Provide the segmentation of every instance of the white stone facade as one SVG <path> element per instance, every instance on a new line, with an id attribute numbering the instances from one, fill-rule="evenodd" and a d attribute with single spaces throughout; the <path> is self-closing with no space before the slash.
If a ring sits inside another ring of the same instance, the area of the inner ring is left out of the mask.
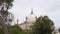
<path id="1" fill-rule="evenodd" d="M 25 29 L 29 30 L 33 29 L 30 27 L 34 24 L 32 23 L 36 23 L 35 22 L 37 18 L 37 17 L 33 12 L 33 10 L 31 10 L 31 14 L 27 17 L 26 16 L 26 21 L 23 23 L 19 25 L 23 30 L 27 30 Z"/>

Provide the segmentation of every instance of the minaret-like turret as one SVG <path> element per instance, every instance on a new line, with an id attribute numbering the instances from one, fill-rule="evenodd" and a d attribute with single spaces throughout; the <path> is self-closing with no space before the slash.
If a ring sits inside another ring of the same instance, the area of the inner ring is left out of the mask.
<path id="1" fill-rule="evenodd" d="M 31 14 L 33 14 L 33 9 L 31 9 Z"/>
<path id="2" fill-rule="evenodd" d="M 27 18 L 26 16 L 26 20 L 27 22 Z"/>
<path id="3" fill-rule="evenodd" d="M 17 24 L 18 26 L 18 21 L 19 21 L 17 18 Z"/>
<path id="4" fill-rule="evenodd" d="M 26 32 L 28 32 L 28 27 L 27 16 L 26 19 Z"/>

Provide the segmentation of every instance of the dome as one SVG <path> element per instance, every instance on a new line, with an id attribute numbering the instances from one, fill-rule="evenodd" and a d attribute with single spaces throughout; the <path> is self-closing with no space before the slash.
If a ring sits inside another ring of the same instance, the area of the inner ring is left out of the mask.
<path id="1" fill-rule="evenodd" d="M 35 22 L 36 20 L 36 16 L 33 12 L 33 11 L 32 9 L 31 13 L 27 18 L 27 22 Z"/>

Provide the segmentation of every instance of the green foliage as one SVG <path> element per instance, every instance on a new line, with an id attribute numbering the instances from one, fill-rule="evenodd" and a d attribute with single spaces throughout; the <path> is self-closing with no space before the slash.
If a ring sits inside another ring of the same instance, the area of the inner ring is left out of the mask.
<path id="1" fill-rule="evenodd" d="M 0 29 L 0 34 L 3 34 L 3 32 L 1 28 Z"/>
<path id="2" fill-rule="evenodd" d="M 2 2 L 0 6 L 0 12 L 4 14 L 2 15 L 8 14 L 8 9 L 10 9 L 12 7 L 13 3 L 12 4 L 13 0 L 2 0 L 4 1 L 1 0 L 0 2 Z"/>
<path id="3" fill-rule="evenodd" d="M 18 25 L 16 25 L 8 27 L 8 30 L 9 34 L 26 34 L 26 32 L 21 29 Z M 3 32 L 1 28 L 0 29 L 0 34 L 3 34 Z"/>
<path id="4" fill-rule="evenodd" d="M 6 0 L 6 4 L 7 2 L 8 4 L 14 1 L 12 0 Z"/>
<path id="5" fill-rule="evenodd" d="M 54 24 L 48 17 L 49 16 L 44 16 L 43 18 L 42 16 L 38 18 L 34 24 L 32 28 L 32 32 L 30 33 L 35 34 L 51 34 L 51 32 L 55 29 L 53 28 Z"/>
<path id="6" fill-rule="evenodd" d="M 9 34 L 25 34 L 25 32 L 19 27 L 17 26 L 19 25 L 14 25 L 16 26 L 12 26 L 8 28 L 9 30 Z"/>
<path id="7" fill-rule="evenodd" d="M 12 2 L 15 0 L 0 0 L 0 6 L 2 6 L 4 2 L 5 4 L 6 2 L 5 6 L 7 7 L 8 6 L 12 6 Z"/>
<path id="8" fill-rule="evenodd" d="M 3 16 L 7 16 L 8 15 L 8 11 L 1 11 L 1 13 Z"/>

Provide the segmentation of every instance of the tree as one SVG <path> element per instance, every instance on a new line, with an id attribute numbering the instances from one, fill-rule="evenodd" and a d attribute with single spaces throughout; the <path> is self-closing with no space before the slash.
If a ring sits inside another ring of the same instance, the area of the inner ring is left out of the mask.
<path id="1" fill-rule="evenodd" d="M 1 28 L 0 29 L 0 34 L 3 34 L 3 32 Z"/>
<path id="2" fill-rule="evenodd" d="M 32 32 L 30 33 L 35 34 L 51 34 L 54 29 L 54 23 L 47 17 L 49 16 L 43 16 L 45 17 L 40 16 L 42 17 L 39 17 L 33 25 L 32 28 Z"/>
<path id="3" fill-rule="evenodd" d="M 0 17 L 1 19 L 0 23 L 2 27 L 4 34 L 9 34 L 7 28 L 6 24 L 4 23 L 7 21 L 5 21 L 9 13 L 8 10 L 9 9 L 13 6 L 12 5 L 13 0 L 0 0 Z"/>
<path id="4" fill-rule="evenodd" d="M 21 29 L 18 25 L 12 25 L 14 26 L 9 26 L 8 29 L 9 34 L 26 34 L 26 32 Z M 0 34 L 3 34 L 2 28 L 0 28 Z"/>
<path id="5" fill-rule="evenodd" d="M 10 26 L 13 20 L 14 20 L 14 16 L 10 11 L 8 15 L 6 18 L 6 20 L 5 20 L 7 25 Z"/>
<path id="6" fill-rule="evenodd" d="M 5 0 L 0 0 L 0 5 L 1 7 L 2 3 L 4 3 Z"/>
<path id="7" fill-rule="evenodd" d="M 7 29 L 9 30 L 9 34 L 26 34 L 26 32 L 21 29 L 18 25 L 13 25 L 15 26 L 11 26 Z"/>

